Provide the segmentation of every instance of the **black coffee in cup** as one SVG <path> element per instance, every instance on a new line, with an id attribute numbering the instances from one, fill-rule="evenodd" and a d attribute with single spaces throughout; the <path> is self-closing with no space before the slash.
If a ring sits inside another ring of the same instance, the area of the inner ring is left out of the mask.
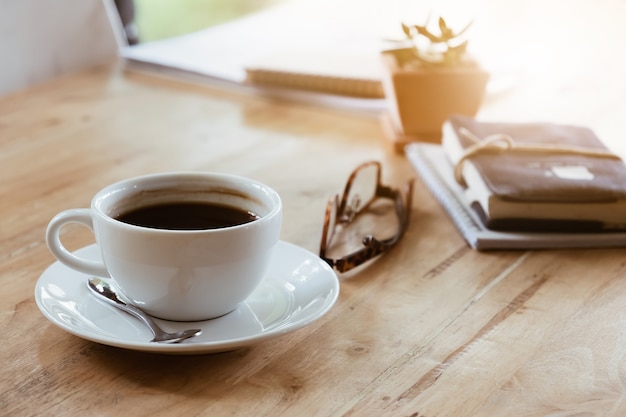
<path id="1" fill-rule="evenodd" d="M 126 211 L 116 216 L 117 220 L 130 224 L 149 228 L 177 230 L 200 230 L 221 228 L 243 224 L 256 220 L 260 217 L 254 213 L 232 206 L 206 202 L 168 202 L 143 206 Z"/>

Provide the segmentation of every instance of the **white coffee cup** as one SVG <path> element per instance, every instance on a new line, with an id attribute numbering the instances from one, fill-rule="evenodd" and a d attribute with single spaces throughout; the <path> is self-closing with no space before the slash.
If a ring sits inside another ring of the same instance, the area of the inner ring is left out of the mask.
<path id="1" fill-rule="evenodd" d="M 237 176 L 215 173 L 187 172 L 173 172 L 132 178 L 105 187 L 93 197 L 90 208 L 69 209 L 58 214 L 49 223 L 46 234 L 47 243 L 51 252 L 61 263 L 85 274 L 113 278 L 131 303 L 156 317 L 179 321 L 195 321 L 213 318 L 229 313 L 251 294 L 266 274 L 272 251 L 279 239 L 282 216 L 282 205 L 279 195 L 271 188 L 257 181 Z M 168 202 L 189 202 L 226 205 L 256 214 L 258 218 L 247 223 L 217 228 L 194 230 L 179 230 L 140 226 L 121 221 L 116 218 L 134 209 Z M 96 262 L 81 258 L 67 250 L 60 240 L 60 231 L 67 223 L 79 223 L 93 229 L 103 262 Z"/>

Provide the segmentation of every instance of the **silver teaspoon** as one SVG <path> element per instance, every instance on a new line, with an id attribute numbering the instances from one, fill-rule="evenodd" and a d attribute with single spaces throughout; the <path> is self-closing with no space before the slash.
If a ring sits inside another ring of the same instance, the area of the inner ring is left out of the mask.
<path id="1" fill-rule="evenodd" d="M 88 281 L 88 288 L 102 300 L 138 318 L 146 324 L 154 334 L 154 338 L 150 342 L 180 343 L 182 341 L 201 334 L 202 329 L 190 329 L 173 333 L 169 333 L 162 330 L 148 314 L 136 307 L 126 303 L 120 299 L 116 293 L 107 282 L 99 278 L 91 277 Z"/>

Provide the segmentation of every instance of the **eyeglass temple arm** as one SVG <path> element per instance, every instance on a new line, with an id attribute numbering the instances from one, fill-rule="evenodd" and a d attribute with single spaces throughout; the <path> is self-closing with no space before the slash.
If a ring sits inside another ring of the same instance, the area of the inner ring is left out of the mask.
<path id="1" fill-rule="evenodd" d="M 376 257 L 381 254 L 387 249 L 389 245 L 377 240 L 370 235 L 363 238 L 363 243 L 365 247 L 354 253 L 342 258 L 335 260 L 324 257 L 321 258 L 341 273 L 345 272 L 358 266 Z"/>

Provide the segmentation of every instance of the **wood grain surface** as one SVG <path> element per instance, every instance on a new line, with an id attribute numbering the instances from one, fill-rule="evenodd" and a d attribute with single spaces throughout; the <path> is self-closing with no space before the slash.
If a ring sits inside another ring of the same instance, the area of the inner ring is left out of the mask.
<path id="1" fill-rule="evenodd" d="M 269 100 L 229 91 L 171 81 L 125 70 L 122 62 L 63 77 L 0 100 L 0 330 L 3 336 L 0 351 L 0 415 L 7 416 L 248 416 L 565 416 L 626 416 L 626 251 L 622 248 L 608 249 L 476 252 L 469 248 L 424 185 L 416 180 L 411 225 L 400 245 L 363 269 L 341 276 L 340 299 L 327 315 L 303 329 L 232 352 L 194 356 L 170 356 L 130 351 L 86 341 L 57 328 L 41 315 L 32 296 L 38 277 L 54 261 L 45 244 L 44 233 L 48 221 L 62 209 L 88 206 L 91 196 L 103 186 L 126 177 L 170 170 L 213 170 L 249 176 L 268 183 L 280 193 L 285 207 L 281 239 L 317 253 L 327 197 L 341 190 L 352 168 L 371 158 L 382 161 L 384 183 L 398 185 L 415 175 L 407 161 L 386 143 L 378 119 L 347 112 Z M 626 72 L 594 64 L 608 61 L 625 71 L 626 65 L 614 49 L 598 48 L 598 57 L 579 69 L 575 78 L 554 81 L 544 95 L 537 95 L 546 84 L 530 79 L 527 87 L 489 98 L 480 116 L 486 119 L 579 121 L 593 128 L 606 141 L 618 146 L 623 142 L 626 113 Z M 77 227 L 64 232 L 64 240 L 72 250 L 93 243 L 91 232 Z M 604 7 L 607 22 L 626 10 L 625 2 L 604 0 L 593 4 Z"/>

